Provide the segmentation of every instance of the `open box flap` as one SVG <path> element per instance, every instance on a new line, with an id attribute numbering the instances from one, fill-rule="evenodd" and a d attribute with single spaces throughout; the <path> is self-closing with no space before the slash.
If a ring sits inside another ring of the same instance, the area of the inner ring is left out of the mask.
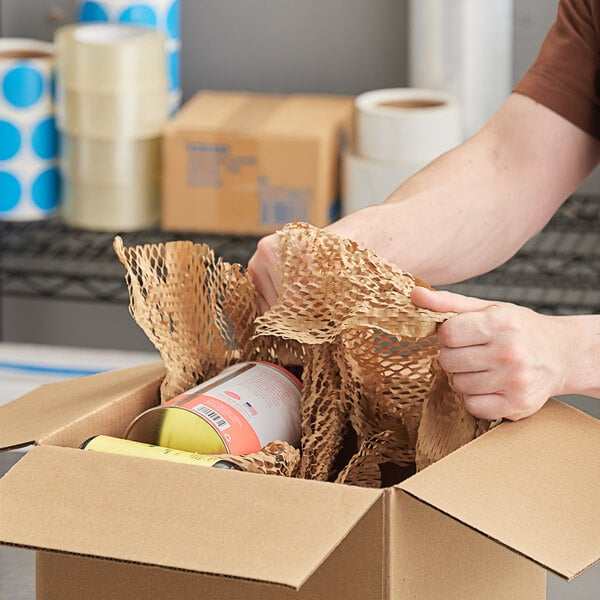
<path id="1" fill-rule="evenodd" d="M 43 439 L 59 429 L 79 420 L 120 399 L 142 390 L 154 383 L 156 387 L 166 372 L 161 362 L 98 374 L 44 385 L 5 405 L 0 406 L 0 449 L 15 448 L 28 445 Z"/>
<path id="2" fill-rule="evenodd" d="M 40 446 L 32 449 L 0 482 L 0 543 L 56 551 L 274 583 L 298 589 L 339 544 L 382 495 L 383 491 L 296 479 L 254 474 L 49 446 Z"/>
<path id="3" fill-rule="evenodd" d="M 503 424 L 400 484 L 404 491 L 479 531 L 567 579 L 571 579 L 600 559 L 600 421 L 555 400 L 550 400 L 544 408 L 535 415 L 519 422 Z"/>

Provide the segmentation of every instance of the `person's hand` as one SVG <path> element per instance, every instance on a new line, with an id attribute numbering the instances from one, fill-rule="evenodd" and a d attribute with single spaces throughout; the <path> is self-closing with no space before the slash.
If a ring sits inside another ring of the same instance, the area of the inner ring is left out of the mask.
<path id="1" fill-rule="evenodd" d="M 441 346 L 440 361 L 441 367 L 453 375 L 453 384 L 456 390 L 463 394 L 467 410 L 476 417 L 493 420 L 501 417 L 516 420 L 529 416 L 541 408 L 548 398 L 562 389 L 568 353 L 564 346 L 569 337 L 560 318 L 542 315 L 524 307 L 502 302 L 492 302 L 444 291 L 433 291 L 417 286 L 410 297 L 416 306 L 442 312 L 454 312 L 459 313 L 438 326 L 437 337 Z"/>
<path id="2" fill-rule="evenodd" d="M 277 300 L 281 285 L 281 276 L 277 268 L 278 262 L 277 254 L 278 234 L 274 233 L 259 240 L 256 251 L 249 261 L 248 266 L 248 270 L 254 282 L 258 295 L 257 299 L 259 308 L 262 313 L 266 312 Z"/>

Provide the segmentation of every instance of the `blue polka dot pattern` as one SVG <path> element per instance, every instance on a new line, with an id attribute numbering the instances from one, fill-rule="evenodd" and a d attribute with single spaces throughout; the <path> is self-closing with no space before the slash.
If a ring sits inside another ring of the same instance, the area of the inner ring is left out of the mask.
<path id="1" fill-rule="evenodd" d="M 48 117 L 40 122 L 34 129 L 32 137 L 32 147 L 35 154 L 42 159 L 53 159 L 57 154 L 57 132 L 54 117 Z"/>
<path id="2" fill-rule="evenodd" d="M 169 87 L 169 91 L 177 90 L 180 86 L 180 51 L 176 50 L 169 53 L 168 63 L 169 73 L 168 71 Z"/>
<path id="3" fill-rule="evenodd" d="M 92 1 L 87 1 L 82 3 L 79 7 L 78 22 L 107 22 L 109 19 L 107 14 L 103 7 L 97 3 Z"/>
<path id="4" fill-rule="evenodd" d="M 9 160 L 17 155 L 21 146 L 21 135 L 18 129 L 11 123 L 4 120 L 0 120 L 0 160 Z"/>
<path id="5" fill-rule="evenodd" d="M 0 171 L 0 213 L 4 212 L 8 212 L 14 209 L 19 203 L 21 196 L 21 186 L 17 178 L 13 175 L 5 171 Z"/>
<path id="6" fill-rule="evenodd" d="M 156 27 L 158 22 L 155 11 L 149 6 L 142 4 L 135 4 L 125 9 L 118 18 L 119 22 L 152 27 Z"/>
<path id="7" fill-rule="evenodd" d="M 167 33 L 171 39 L 180 39 L 180 0 L 174 0 L 168 11 L 166 24 L 167 28 Z"/>
<path id="8" fill-rule="evenodd" d="M 60 190 L 60 176 L 57 168 L 53 167 L 44 171 L 37 176 L 33 182 L 31 194 L 33 203 L 42 210 L 48 211 L 56 207 L 58 203 Z"/>
<path id="9" fill-rule="evenodd" d="M 8 71 L 4 77 L 2 84 L 3 95 L 7 102 L 18 108 L 29 108 L 38 102 L 42 96 L 44 89 L 44 82 L 41 74 L 34 68 L 24 63 L 18 63 L 13 68 Z"/>
<path id="10" fill-rule="evenodd" d="M 53 71 L 50 78 L 49 86 L 50 94 L 52 102 L 56 102 L 57 97 L 56 94 L 56 75 L 54 71 Z"/>

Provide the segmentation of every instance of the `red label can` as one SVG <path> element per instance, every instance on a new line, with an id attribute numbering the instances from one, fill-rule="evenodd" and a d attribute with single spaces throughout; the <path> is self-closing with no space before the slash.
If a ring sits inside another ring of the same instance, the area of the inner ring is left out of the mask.
<path id="1" fill-rule="evenodd" d="M 281 440 L 297 446 L 300 441 L 301 431 L 300 402 L 302 385 L 298 379 L 285 369 L 272 363 L 256 361 L 240 363 L 229 367 L 218 375 L 158 406 L 142 413 L 130 425 L 125 436 L 129 439 L 204 454 L 230 453 L 239 455 L 257 451 L 271 441 Z"/>

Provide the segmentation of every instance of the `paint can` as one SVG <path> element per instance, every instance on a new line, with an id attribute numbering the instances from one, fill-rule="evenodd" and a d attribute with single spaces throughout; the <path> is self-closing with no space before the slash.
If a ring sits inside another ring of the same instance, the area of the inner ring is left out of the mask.
<path id="1" fill-rule="evenodd" d="M 218 468 L 237 470 L 243 470 L 239 466 L 229 461 L 214 456 L 183 451 L 110 436 L 98 435 L 87 439 L 80 447 L 85 450 L 147 458 L 158 460 Z"/>
<path id="2" fill-rule="evenodd" d="M 158 406 L 145 411 L 131 423 L 125 434 L 127 439 L 203 454 L 246 454 L 258 451 L 268 443 L 275 440 L 281 440 L 297 446 L 300 442 L 301 430 L 300 403 L 302 384 L 296 377 L 284 368 L 269 362 L 252 361 L 232 365 L 216 376 Z"/>

